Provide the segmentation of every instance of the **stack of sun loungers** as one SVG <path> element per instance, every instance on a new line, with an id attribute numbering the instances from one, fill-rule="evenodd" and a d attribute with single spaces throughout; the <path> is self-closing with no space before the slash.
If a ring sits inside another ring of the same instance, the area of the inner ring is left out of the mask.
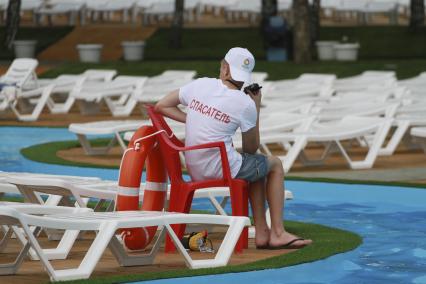
<path id="1" fill-rule="evenodd" d="M 289 171 L 297 159 L 306 165 L 322 165 L 331 152 L 340 152 L 351 169 L 364 169 L 373 167 L 375 161 L 379 155 L 392 155 L 400 144 L 410 137 L 410 127 L 426 126 L 426 118 L 423 111 L 426 104 L 426 100 L 422 90 L 426 77 L 423 73 L 412 79 L 398 81 L 394 72 L 382 71 L 367 71 L 359 75 L 338 80 L 335 75 L 325 74 L 304 74 L 294 80 L 262 81 L 264 96 L 262 101 L 261 120 L 261 151 L 271 155 L 271 145 L 280 145 L 286 153 L 281 155 L 285 170 Z M 117 140 L 124 150 L 126 146 L 125 141 L 131 139 L 132 133 L 119 134 L 150 122 L 145 121 L 135 122 L 117 122 L 111 121 L 98 128 L 100 122 L 84 124 L 70 125 L 70 131 L 76 133 L 87 153 L 90 153 L 86 135 L 110 134 L 113 140 Z M 313 160 L 308 157 L 305 149 L 312 143 L 323 145 L 324 151 L 320 158 Z M 356 162 L 349 152 L 354 143 L 365 149 L 365 158 Z M 179 138 L 184 139 L 184 125 L 176 122 L 169 122 Z M 234 140 L 235 147 L 241 147 L 241 137 L 238 133 Z M 258 80 L 266 80 L 265 74 L 256 74 Z"/>
<path id="2" fill-rule="evenodd" d="M 208 268 L 227 265 L 240 234 L 244 227 L 250 225 L 250 220 L 246 217 L 225 216 L 201 214 L 185 214 L 149 211 L 101 212 L 94 212 L 90 209 L 70 207 L 36 205 L 17 203 L 0 203 L 0 222 L 5 228 L 6 234 L 1 243 L 8 242 L 13 234 L 23 236 L 22 248 L 14 262 L 9 264 L 5 264 L 0 267 L 0 275 L 15 274 L 18 270 L 30 249 L 34 251 L 52 281 L 58 281 L 89 278 L 107 247 L 109 248 L 121 266 L 149 265 L 153 263 L 166 233 L 170 235 L 178 250 L 189 268 Z M 222 243 L 213 259 L 193 259 L 183 246 L 170 226 L 175 224 L 199 224 L 229 226 L 228 230 L 223 239 Z M 136 254 L 136 253 L 129 254 L 123 247 L 117 234 L 122 229 L 148 226 L 158 226 L 160 229 L 151 251 Z M 68 251 L 76 241 L 78 234 L 83 231 L 96 231 L 96 236 L 77 268 L 57 269 L 51 264 L 51 260 L 67 258 L 67 253 L 58 254 L 52 253 L 56 250 L 63 249 L 65 242 Z M 50 249 L 42 249 L 37 236 L 41 229 L 57 229 L 64 230 L 63 239 L 60 243 L 61 247 Z"/>
<path id="3" fill-rule="evenodd" d="M 143 24 L 151 24 L 165 20 L 172 21 L 174 10 L 174 0 L 123 0 L 119 1 L 113 0 L 22 0 L 21 9 L 22 13 L 28 13 L 32 15 L 34 23 L 39 24 L 44 23 L 43 19 L 48 17 L 48 24 L 54 24 L 56 16 L 68 16 L 68 25 L 76 25 L 78 18 L 81 26 L 87 22 L 106 21 L 114 21 L 118 19 L 125 23 L 130 21 L 134 23 L 141 17 Z M 355 20 L 360 24 L 369 24 L 375 15 L 387 16 L 390 24 L 398 24 L 399 15 L 407 15 L 410 2 L 406 0 L 323 0 L 321 2 L 322 16 L 336 21 L 349 20 Z M 186 0 L 184 4 L 184 20 L 189 21 L 196 21 L 204 13 L 212 11 L 216 17 L 220 17 L 223 10 L 225 17 L 228 21 L 240 20 L 247 20 L 254 22 L 260 19 L 262 0 Z M 277 0 L 278 14 L 285 15 L 291 10 L 292 0 Z M 8 0 L 0 0 L 0 19 L 4 21 Z"/>
<path id="4" fill-rule="evenodd" d="M 148 78 L 141 76 L 115 76 L 117 72 L 113 70 L 88 70 L 78 75 L 61 75 L 53 79 L 38 79 L 35 72 L 38 62 L 33 59 L 17 59 L 11 65 L 8 71 L 1 77 L 0 82 L 2 87 L 0 97 L 0 111 L 12 110 L 19 121 L 36 121 L 46 106 L 51 113 L 68 113 L 76 102 L 82 114 L 93 114 L 98 112 L 100 105 L 104 102 L 113 116 L 129 116 L 139 103 L 154 102 L 166 93 L 171 91 L 191 81 L 196 73 L 193 71 L 169 70 L 157 76 Z"/>
<path id="5" fill-rule="evenodd" d="M 23 246 L 12 263 L 0 265 L 0 275 L 16 274 L 28 254 L 32 260 L 39 260 L 53 281 L 80 279 L 90 277 L 106 248 L 108 247 L 121 266 L 149 265 L 153 263 L 166 233 L 170 235 L 178 250 L 189 268 L 207 268 L 227 265 L 243 228 L 250 225 L 250 220 L 246 217 L 227 216 L 224 207 L 230 191 L 226 188 L 217 188 L 197 191 L 195 198 L 208 198 L 219 215 L 200 214 L 186 214 L 150 211 L 136 211 L 112 212 L 118 187 L 116 182 L 100 180 L 96 178 L 90 178 L 22 173 L 10 173 L 0 172 L 0 192 L 21 193 L 26 203 L 0 202 L 0 231 L 4 232 L 0 245 L 0 254 L 2 254 L 14 235 Z M 183 246 L 170 226 L 176 224 L 229 227 L 213 258 L 194 260 Z M 129 254 L 123 246 L 120 235 L 120 229 L 141 227 L 158 226 L 158 231 L 152 246 L 146 251 Z M 96 235 L 78 267 L 58 270 L 50 262 L 56 259 L 68 259 L 71 249 L 79 240 L 80 232 L 95 231 Z M 39 231 L 44 230 L 50 240 L 59 240 L 57 247 L 46 249 L 41 247 Z M 87 208 L 89 200 L 96 200 L 97 204 L 94 209 Z M 143 199 L 143 189 L 139 195 Z M 223 198 L 222 202 L 216 199 Z"/>
<path id="6" fill-rule="evenodd" d="M 372 168 L 378 155 L 392 155 L 400 144 L 410 138 L 410 128 L 426 126 L 424 111 L 426 104 L 426 77 L 423 72 L 416 77 L 398 81 L 395 72 L 385 71 L 366 71 L 359 75 L 338 79 L 332 74 L 304 74 L 295 79 L 288 80 L 266 81 L 267 73 L 254 73 L 252 79 L 264 86 L 261 116 L 261 151 L 271 154 L 269 145 L 274 144 L 281 145 L 287 154 L 281 156 L 287 172 L 291 169 L 297 158 L 305 164 L 321 164 L 328 155 L 334 151 L 340 152 L 351 168 Z M 0 94 L 0 111 L 12 110 L 21 121 L 37 120 L 45 105 L 53 113 L 67 113 L 76 102 L 83 114 L 93 114 L 98 112 L 101 105 L 106 105 L 109 112 L 115 117 L 128 117 L 136 108 L 138 104 L 157 101 L 169 92 L 192 81 L 196 75 L 195 71 L 169 70 L 153 77 L 133 76 L 116 76 L 116 70 L 91 70 L 75 75 L 62 75 L 53 79 L 37 79 L 34 71 L 38 61 L 21 59 L 14 61 L 8 72 L 0 79 L 4 86 Z M 132 135 L 126 131 L 133 131 L 149 121 L 124 119 L 120 121 L 93 122 L 85 124 L 71 124 L 69 130 L 77 135 L 87 154 L 98 154 L 107 153 L 116 142 L 125 150 L 126 142 Z M 323 157 L 314 161 L 308 160 L 304 148 L 313 143 L 325 145 Z M 112 140 L 108 146 L 102 149 L 93 149 L 87 137 L 91 135 L 110 135 Z M 354 162 L 348 150 L 353 143 L 341 143 L 351 140 L 365 149 L 366 155 L 363 161 Z M 184 125 L 174 122 L 170 122 L 178 138 L 184 138 Z M 234 145 L 241 147 L 241 135 L 234 137 Z M 29 112 L 25 114 L 21 113 L 23 104 Z"/>

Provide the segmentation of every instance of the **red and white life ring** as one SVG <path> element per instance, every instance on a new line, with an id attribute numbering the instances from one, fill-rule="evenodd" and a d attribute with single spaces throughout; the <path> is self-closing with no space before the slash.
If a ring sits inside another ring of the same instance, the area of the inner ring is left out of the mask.
<path id="1" fill-rule="evenodd" d="M 143 126 L 136 131 L 131 140 L 128 147 L 123 156 L 121 163 L 119 177 L 119 187 L 116 200 L 116 210 L 120 211 L 139 210 L 139 193 L 142 173 L 146 159 L 147 161 L 147 169 L 146 186 L 144 192 L 143 202 L 140 210 L 149 211 L 162 211 L 165 204 L 167 193 L 167 175 L 165 166 L 164 166 L 159 147 L 156 141 L 154 129 L 150 126 Z M 143 228 L 134 228 L 122 230 L 122 234 L 125 246 L 131 250 L 137 250 L 144 249 L 152 240 L 158 227 L 145 227 Z"/>

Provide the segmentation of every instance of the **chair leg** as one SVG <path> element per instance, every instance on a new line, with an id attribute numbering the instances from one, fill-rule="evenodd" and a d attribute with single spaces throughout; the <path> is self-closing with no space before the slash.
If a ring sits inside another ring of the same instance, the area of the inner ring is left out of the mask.
<path id="1" fill-rule="evenodd" d="M 230 192 L 231 197 L 232 215 L 235 216 L 248 216 L 248 195 L 247 188 L 246 184 L 239 182 L 234 182 L 233 180 Z M 243 231 L 235 247 L 235 252 L 240 253 L 244 248 L 248 248 L 248 229 L 246 226 Z"/>
<path id="2" fill-rule="evenodd" d="M 184 190 L 180 189 L 179 191 L 171 191 L 169 206 L 169 212 L 189 213 L 191 206 L 194 193 L 193 191 Z M 184 224 L 171 225 L 171 226 L 179 239 L 181 239 L 185 231 L 186 225 Z M 169 235 L 167 235 L 165 249 L 165 253 L 171 253 L 176 251 L 176 248 L 172 240 Z"/>

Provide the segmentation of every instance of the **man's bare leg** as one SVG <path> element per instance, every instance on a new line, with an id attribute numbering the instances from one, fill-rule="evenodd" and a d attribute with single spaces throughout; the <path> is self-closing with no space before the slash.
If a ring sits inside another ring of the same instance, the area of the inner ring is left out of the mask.
<path id="1" fill-rule="evenodd" d="M 268 245 L 270 235 L 270 231 L 267 225 L 265 213 L 266 208 L 265 207 L 265 200 L 266 202 L 265 193 L 265 179 L 260 180 L 249 184 L 249 198 L 251 206 L 253 212 L 253 216 L 255 225 L 255 241 L 256 247 L 263 247 Z"/>
<path id="2" fill-rule="evenodd" d="M 284 179 L 284 172 L 281 160 L 276 157 L 270 156 L 268 159 L 270 165 L 270 169 L 267 178 L 266 191 L 267 189 L 267 198 L 270 210 L 271 218 L 271 226 L 269 243 L 270 247 L 277 247 L 288 243 L 298 237 L 287 232 L 285 230 L 283 223 L 284 193 L 285 194 L 283 183 Z M 300 240 L 293 243 L 292 246 L 297 247 L 302 247 L 311 243 L 311 240 Z"/>

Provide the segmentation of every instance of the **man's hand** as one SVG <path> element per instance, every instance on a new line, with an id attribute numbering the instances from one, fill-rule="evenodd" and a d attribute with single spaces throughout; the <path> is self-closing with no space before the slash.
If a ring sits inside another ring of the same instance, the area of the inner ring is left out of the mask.
<path id="1" fill-rule="evenodd" d="M 258 110 L 260 108 L 262 96 L 261 90 L 259 90 L 255 92 L 254 93 L 250 91 L 248 91 L 248 94 L 255 103 Z"/>

